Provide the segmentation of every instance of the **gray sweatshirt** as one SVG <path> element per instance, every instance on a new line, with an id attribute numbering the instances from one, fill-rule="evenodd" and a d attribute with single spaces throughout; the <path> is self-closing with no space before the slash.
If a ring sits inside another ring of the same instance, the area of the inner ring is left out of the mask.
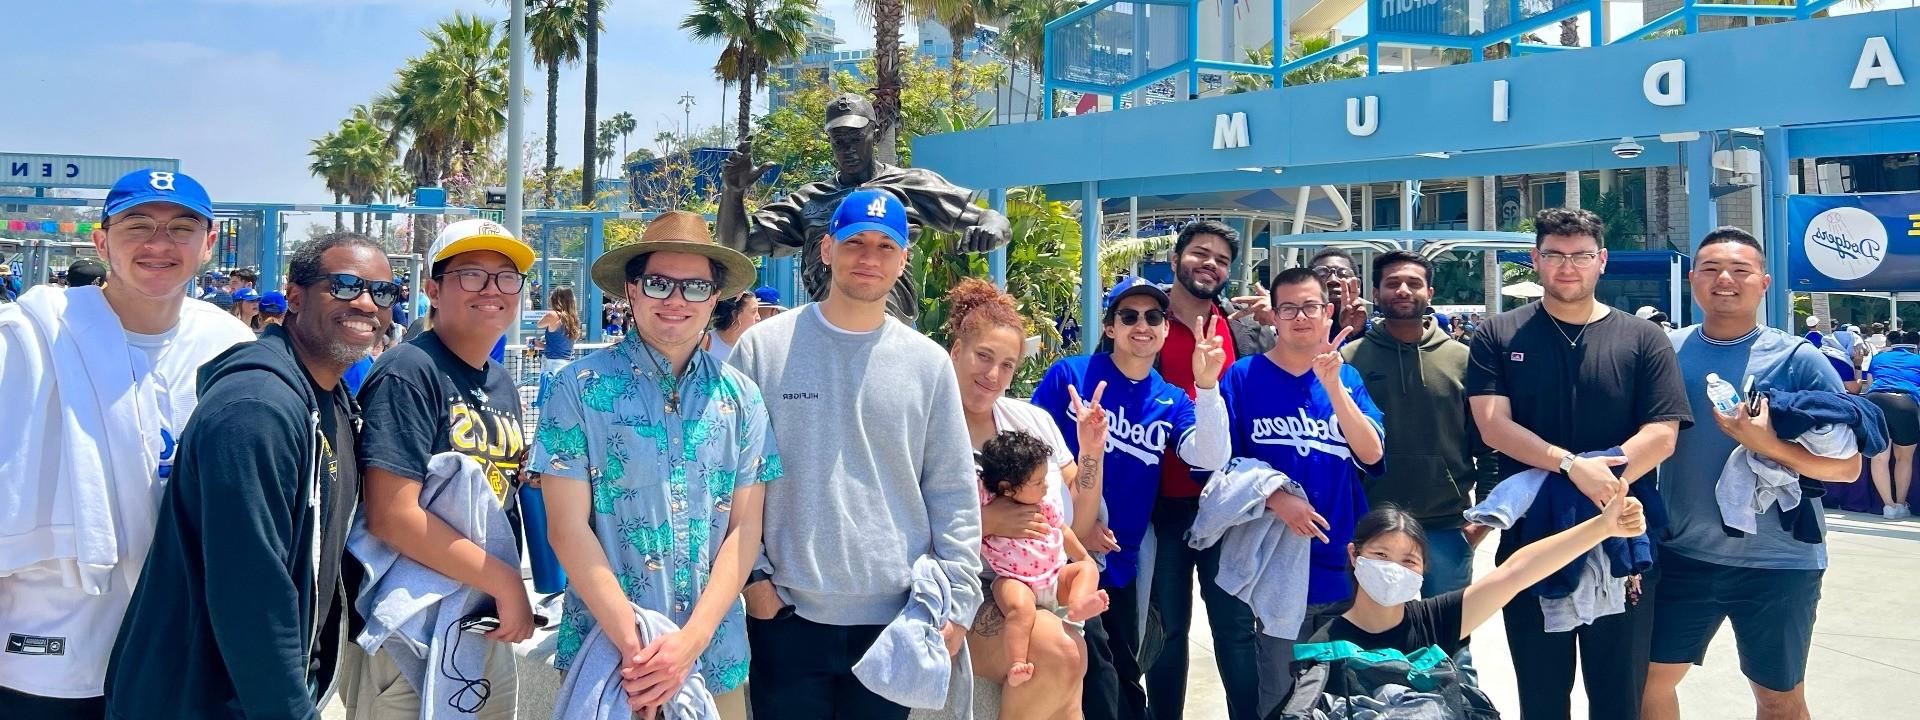
<path id="1" fill-rule="evenodd" d="M 779 446 L 785 478 L 766 487 L 763 551 L 775 586 L 801 617 L 828 625 L 886 625 L 907 605 L 915 558 L 932 555 L 955 591 L 947 619 L 968 626 L 980 602 L 981 536 L 977 482 L 955 376 L 945 349 L 891 317 L 876 331 L 855 334 L 829 325 L 813 304 L 759 322 L 739 339 L 728 360 L 761 387 Z"/>

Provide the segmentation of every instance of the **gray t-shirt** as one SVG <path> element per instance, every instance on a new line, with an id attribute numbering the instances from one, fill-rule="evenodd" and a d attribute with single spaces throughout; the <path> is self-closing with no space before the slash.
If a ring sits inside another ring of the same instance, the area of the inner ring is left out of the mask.
<path id="1" fill-rule="evenodd" d="M 1800 338 L 1772 328 L 1759 328 L 1754 334 L 1727 344 L 1701 335 L 1699 325 L 1670 332 L 1693 412 L 1700 421 L 1679 433 L 1675 453 L 1659 468 L 1659 486 L 1670 516 L 1665 545 L 1689 558 L 1728 566 L 1769 569 L 1825 569 L 1827 562 L 1825 543 L 1802 543 L 1781 527 L 1777 505 L 1756 519 L 1758 533 L 1744 537 L 1730 537 L 1724 532 L 1715 490 L 1720 473 L 1736 445 L 1712 420 L 1713 408 L 1706 391 L 1706 374 L 1713 373 L 1740 388 L 1749 374 L 1753 375 L 1755 389 L 1845 391 L 1837 374 L 1817 349 Z M 1820 519 L 1823 509 L 1819 499 L 1806 498 L 1802 503 Z"/>
<path id="2" fill-rule="evenodd" d="M 981 599 L 979 487 L 955 376 L 947 353 L 928 338 L 891 317 L 876 331 L 857 333 L 834 327 L 815 308 L 801 308 L 761 321 L 740 337 L 728 361 L 761 388 L 785 470 L 784 480 L 769 485 L 765 495 L 764 550 L 774 585 L 805 619 L 828 625 L 885 625 L 897 616 L 908 599 L 914 561 L 931 554 L 955 588 L 949 619 L 968 626 Z"/>

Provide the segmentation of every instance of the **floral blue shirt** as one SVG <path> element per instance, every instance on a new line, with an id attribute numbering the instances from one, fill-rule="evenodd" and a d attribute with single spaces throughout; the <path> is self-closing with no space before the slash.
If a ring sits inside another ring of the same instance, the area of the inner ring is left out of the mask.
<path id="1" fill-rule="evenodd" d="M 634 336 L 569 364 L 554 380 L 539 423 L 528 469 L 547 477 L 589 481 L 592 499 L 591 525 L 629 601 L 685 625 L 704 589 L 729 523 L 733 492 L 741 486 L 780 478 L 782 467 L 760 391 L 742 372 L 714 361 L 707 352 L 696 352 L 680 385 L 679 413 L 666 410 L 675 380 L 658 370 L 671 365 Z M 698 670 L 716 695 L 740 687 L 748 675 L 749 653 L 742 604 L 736 599 L 700 660 Z M 581 597 L 569 586 L 554 666 L 565 671 L 596 622 Z"/>

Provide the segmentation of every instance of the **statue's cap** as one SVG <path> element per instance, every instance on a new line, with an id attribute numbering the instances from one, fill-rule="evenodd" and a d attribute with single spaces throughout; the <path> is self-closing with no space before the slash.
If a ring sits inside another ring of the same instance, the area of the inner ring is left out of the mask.
<path id="1" fill-rule="evenodd" d="M 866 98 L 854 93 L 844 93 L 830 100 L 826 108 L 828 130 L 843 127 L 859 128 L 868 126 L 874 121 L 875 115 L 872 105 Z"/>

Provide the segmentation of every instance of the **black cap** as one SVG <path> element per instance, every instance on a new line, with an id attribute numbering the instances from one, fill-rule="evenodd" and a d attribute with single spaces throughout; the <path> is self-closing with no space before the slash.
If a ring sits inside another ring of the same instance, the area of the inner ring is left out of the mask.
<path id="1" fill-rule="evenodd" d="M 83 258 L 73 262 L 67 270 L 67 283 L 69 287 L 76 287 L 100 284 L 105 278 L 107 274 L 107 268 L 98 260 Z"/>
<path id="2" fill-rule="evenodd" d="M 827 130 L 843 127 L 861 128 L 870 125 L 876 118 L 874 109 L 867 99 L 856 93 L 843 93 L 830 101 L 827 106 Z"/>

